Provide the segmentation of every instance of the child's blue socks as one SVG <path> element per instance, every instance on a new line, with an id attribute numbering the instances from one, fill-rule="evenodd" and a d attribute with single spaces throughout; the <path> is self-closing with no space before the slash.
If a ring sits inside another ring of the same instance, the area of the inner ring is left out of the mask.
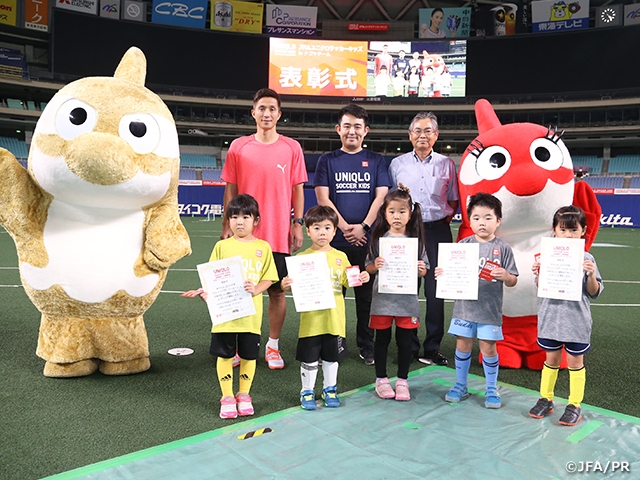
<path id="1" fill-rule="evenodd" d="M 468 373 L 470 368 L 472 352 L 460 352 L 457 348 L 455 351 L 455 366 L 456 370 L 457 382 L 465 386 L 467 385 Z"/>

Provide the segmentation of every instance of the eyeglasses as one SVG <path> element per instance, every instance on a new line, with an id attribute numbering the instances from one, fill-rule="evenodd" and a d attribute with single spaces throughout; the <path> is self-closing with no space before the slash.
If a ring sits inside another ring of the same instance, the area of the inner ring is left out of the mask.
<path id="1" fill-rule="evenodd" d="M 435 132 L 433 129 L 429 128 L 426 129 L 414 128 L 412 131 L 415 135 L 420 136 L 423 134 L 426 136 L 430 136 L 434 134 Z"/>

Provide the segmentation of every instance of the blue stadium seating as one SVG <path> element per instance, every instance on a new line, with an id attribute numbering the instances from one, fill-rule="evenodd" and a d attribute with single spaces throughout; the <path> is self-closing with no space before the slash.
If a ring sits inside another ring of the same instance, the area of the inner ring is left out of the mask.
<path id="1" fill-rule="evenodd" d="M 585 178 L 586 182 L 593 188 L 622 188 L 624 180 L 624 176 L 612 176 L 604 177 L 594 176 L 590 176 Z"/>
<path id="2" fill-rule="evenodd" d="M 196 174 L 196 170 L 191 168 L 180 168 L 180 172 L 179 179 L 182 180 L 195 180 L 197 179 Z"/>
<path id="3" fill-rule="evenodd" d="M 572 160 L 574 167 L 586 166 L 589 167 L 589 174 L 598 174 L 602 173 L 602 169 L 603 159 L 598 157 L 594 155 L 573 155 Z"/>
<path id="4" fill-rule="evenodd" d="M 640 176 L 633 176 L 631 179 L 631 181 L 629 187 L 632 188 L 640 188 Z"/>
<path id="5" fill-rule="evenodd" d="M 618 156 L 611 158 L 609 164 L 609 173 L 635 173 L 640 172 L 640 155 L 618 155 Z"/>
<path id="6" fill-rule="evenodd" d="M 217 160 L 215 155 L 197 154 L 188 154 L 184 153 L 180 155 L 181 161 L 181 166 L 185 167 L 206 168 L 217 168 Z"/>
<path id="7" fill-rule="evenodd" d="M 10 151 L 16 158 L 20 159 L 24 159 L 28 158 L 28 149 L 25 142 L 11 137 L 4 137 L 0 136 L 0 147 L 4 148 Z"/>
<path id="8" fill-rule="evenodd" d="M 221 170 L 215 169 L 202 169 L 202 179 L 205 180 L 220 180 L 221 174 Z"/>

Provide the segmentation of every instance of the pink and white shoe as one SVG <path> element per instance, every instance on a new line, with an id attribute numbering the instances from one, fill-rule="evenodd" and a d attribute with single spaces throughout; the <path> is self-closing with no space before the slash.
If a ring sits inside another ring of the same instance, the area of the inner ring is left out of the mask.
<path id="1" fill-rule="evenodd" d="M 392 387 L 388 378 L 377 379 L 376 382 L 375 391 L 378 396 L 383 399 L 393 399 L 396 395 Z"/>
<path id="2" fill-rule="evenodd" d="M 233 359 L 232 366 L 234 368 L 235 368 L 239 366 L 241 362 L 241 358 L 239 356 L 237 351 Z"/>
<path id="3" fill-rule="evenodd" d="M 252 405 L 252 399 L 250 395 L 246 393 L 238 393 L 236 396 L 237 407 L 237 411 L 239 416 L 249 416 L 254 415 L 254 409 Z"/>
<path id="4" fill-rule="evenodd" d="M 231 396 L 226 396 L 221 398 L 220 402 L 221 406 L 220 411 L 220 418 L 225 419 L 235 419 L 238 415 L 236 403 L 236 399 Z"/>
<path id="5" fill-rule="evenodd" d="M 397 379 L 395 387 L 395 400 L 400 401 L 410 401 L 410 393 L 408 383 L 406 379 Z"/>

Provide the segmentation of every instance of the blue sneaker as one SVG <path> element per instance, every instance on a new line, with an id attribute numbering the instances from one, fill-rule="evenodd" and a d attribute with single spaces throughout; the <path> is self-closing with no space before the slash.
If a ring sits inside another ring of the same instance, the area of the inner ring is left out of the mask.
<path id="1" fill-rule="evenodd" d="M 301 407 L 306 410 L 315 410 L 317 407 L 315 399 L 315 394 L 313 390 L 303 390 L 300 395 L 301 403 Z"/>
<path id="2" fill-rule="evenodd" d="M 468 391 L 466 386 L 462 384 L 457 382 L 447 393 L 445 396 L 445 401 L 452 403 L 458 403 L 462 400 L 466 399 L 469 396 Z"/>
<path id="3" fill-rule="evenodd" d="M 485 407 L 491 409 L 496 409 L 501 408 L 501 400 L 500 395 L 496 387 L 487 387 L 485 394 Z"/>
<path id="4" fill-rule="evenodd" d="M 340 401 L 337 395 L 337 386 L 330 386 L 323 389 L 322 394 L 322 398 L 324 401 L 326 407 L 333 408 L 340 406 Z"/>

